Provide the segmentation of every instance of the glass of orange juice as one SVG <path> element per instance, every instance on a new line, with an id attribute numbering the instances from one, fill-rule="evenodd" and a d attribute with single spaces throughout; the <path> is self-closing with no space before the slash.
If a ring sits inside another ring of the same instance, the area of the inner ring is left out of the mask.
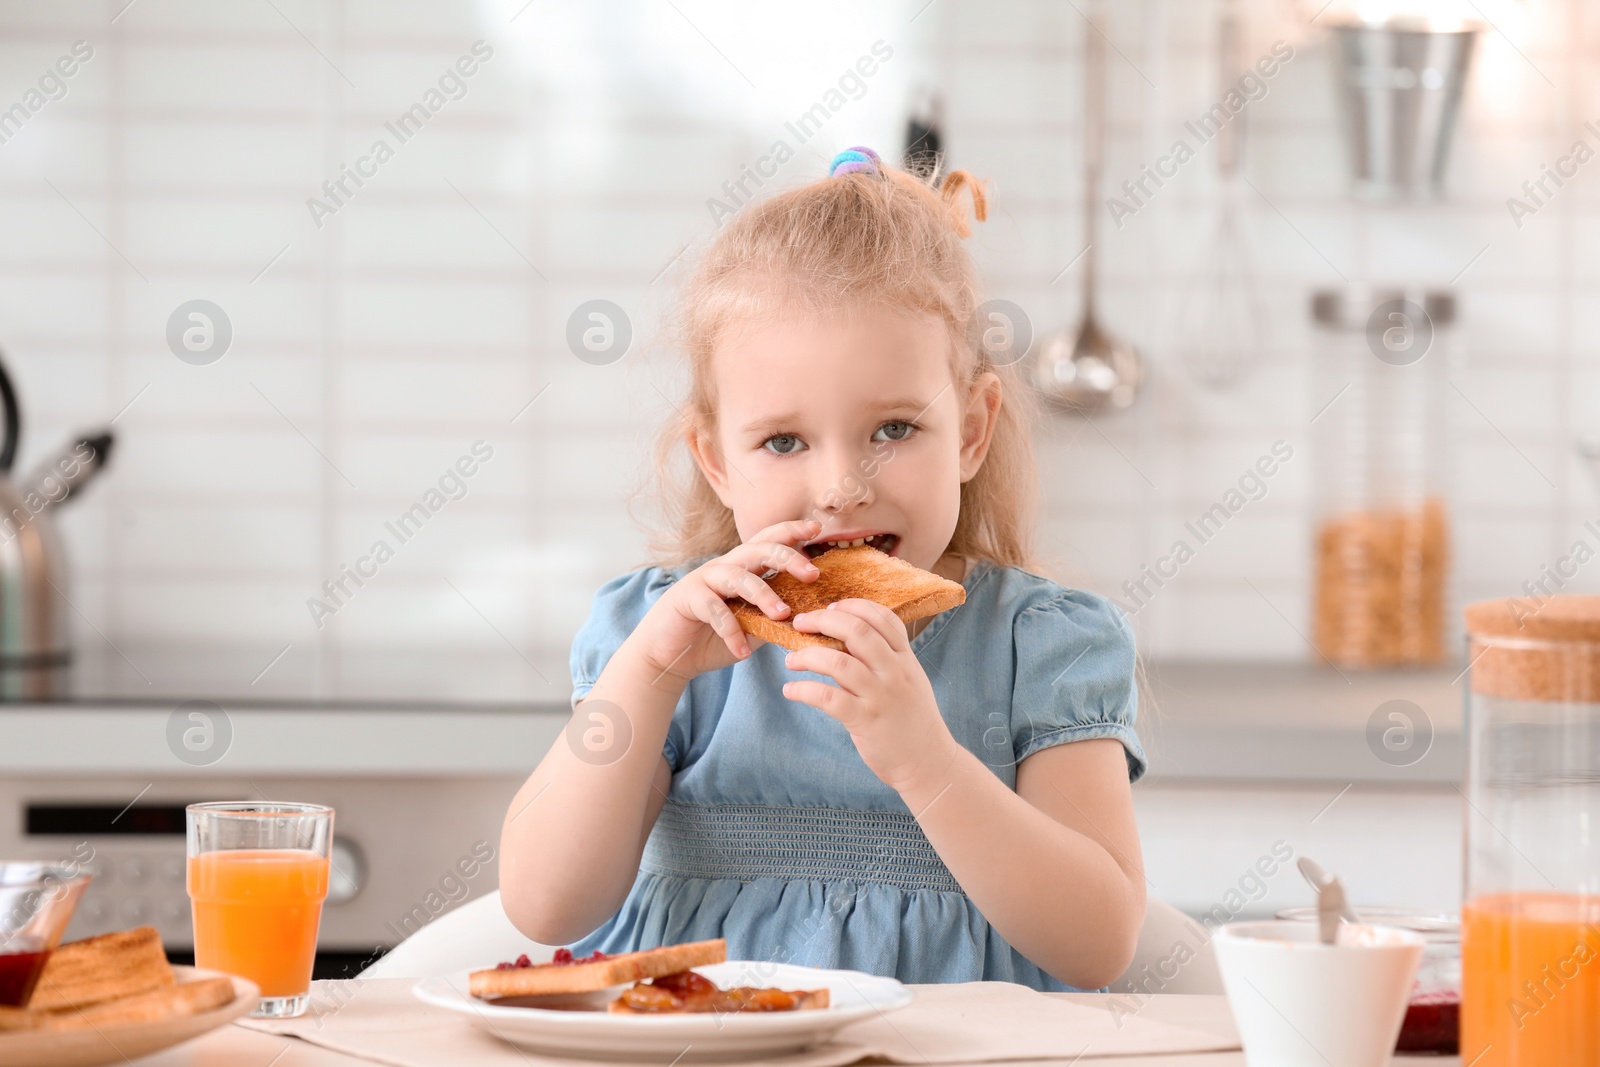
<path id="1" fill-rule="evenodd" d="M 328 888 L 333 809 L 320 805 L 276 802 L 216 802 L 190 805 L 187 809 L 188 892 L 192 902 L 196 966 L 247 977 L 261 988 L 261 1000 L 254 1017 L 291 1018 L 306 1012 L 322 907 Z"/>

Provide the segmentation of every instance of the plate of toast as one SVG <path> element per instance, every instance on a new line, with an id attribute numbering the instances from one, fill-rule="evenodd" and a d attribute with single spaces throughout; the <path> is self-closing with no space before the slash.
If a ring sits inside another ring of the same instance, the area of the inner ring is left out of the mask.
<path id="1" fill-rule="evenodd" d="M 0 1063 L 12 1067 L 93 1067 L 115 1064 L 165 1049 L 223 1025 L 255 1008 L 260 990 L 249 980 L 219 972 L 168 964 L 157 929 L 147 926 L 85 939 L 57 947 L 46 962 L 26 1007 L 0 1007 Z"/>
<path id="2" fill-rule="evenodd" d="M 548 962 L 531 963 L 525 957 L 487 969 L 425 979 L 414 986 L 414 994 L 427 1004 L 461 1014 L 504 1041 L 537 1052 L 559 1055 L 608 1058 L 718 1059 L 799 1052 L 823 1043 L 850 1024 L 907 1006 L 914 994 L 897 980 L 863 973 L 757 961 L 728 961 L 725 940 L 718 939 L 628 953 L 575 958 L 563 948 Z"/>

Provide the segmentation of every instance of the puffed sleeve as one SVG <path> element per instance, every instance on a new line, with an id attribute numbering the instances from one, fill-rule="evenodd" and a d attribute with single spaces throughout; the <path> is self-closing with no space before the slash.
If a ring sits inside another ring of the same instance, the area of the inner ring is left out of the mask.
<path id="1" fill-rule="evenodd" d="M 1135 729 L 1137 696 L 1135 647 L 1131 629 L 1121 612 L 1105 598 L 1077 590 L 1064 590 L 1025 609 L 1014 620 L 1016 667 L 1011 720 L 1013 747 L 1017 763 L 1047 747 L 1092 738 L 1116 738 L 1124 747 L 1131 781 L 1139 778 L 1146 768 L 1146 757 Z"/>
<path id="2" fill-rule="evenodd" d="M 611 657 L 678 575 L 658 567 L 646 567 L 607 582 L 595 594 L 589 615 L 574 637 L 569 662 L 572 684 L 571 704 L 574 708 L 587 696 Z M 664 754 L 670 766 L 677 770 L 681 753 L 687 750 L 687 707 L 690 693 L 687 688 L 676 709 L 665 741 Z"/>

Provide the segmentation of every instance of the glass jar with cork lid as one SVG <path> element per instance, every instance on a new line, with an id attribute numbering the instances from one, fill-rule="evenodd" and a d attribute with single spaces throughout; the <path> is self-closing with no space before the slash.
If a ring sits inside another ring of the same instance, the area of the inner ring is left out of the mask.
<path id="1" fill-rule="evenodd" d="M 1484 1067 L 1555 1067 L 1600 1063 L 1600 596 L 1519 597 L 1474 603 L 1465 609 L 1470 659 L 1465 728 L 1465 860 L 1462 923 L 1461 1062 Z"/>
<path id="2" fill-rule="evenodd" d="M 1447 390 L 1456 304 L 1449 293 L 1354 286 L 1315 293 L 1312 308 L 1316 327 L 1313 439 L 1316 456 L 1313 641 L 1318 654 L 1339 667 L 1375 668 L 1443 663 L 1448 657 L 1449 559 Z"/>

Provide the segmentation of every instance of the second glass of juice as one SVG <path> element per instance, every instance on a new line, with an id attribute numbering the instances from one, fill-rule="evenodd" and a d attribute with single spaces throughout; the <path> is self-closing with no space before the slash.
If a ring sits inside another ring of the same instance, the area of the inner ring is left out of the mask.
<path id="1" fill-rule="evenodd" d="M 328 890 L 333 809 L 321 805 L 275 802 L 221 802 L 190 805 L 187 809 L 188 892 L 192 902 L 196 966 L 246 977 L 260 986 L 261 1000 L 254 1017 L 291 1018 L 306 1012 L 323 902 Z"/>

